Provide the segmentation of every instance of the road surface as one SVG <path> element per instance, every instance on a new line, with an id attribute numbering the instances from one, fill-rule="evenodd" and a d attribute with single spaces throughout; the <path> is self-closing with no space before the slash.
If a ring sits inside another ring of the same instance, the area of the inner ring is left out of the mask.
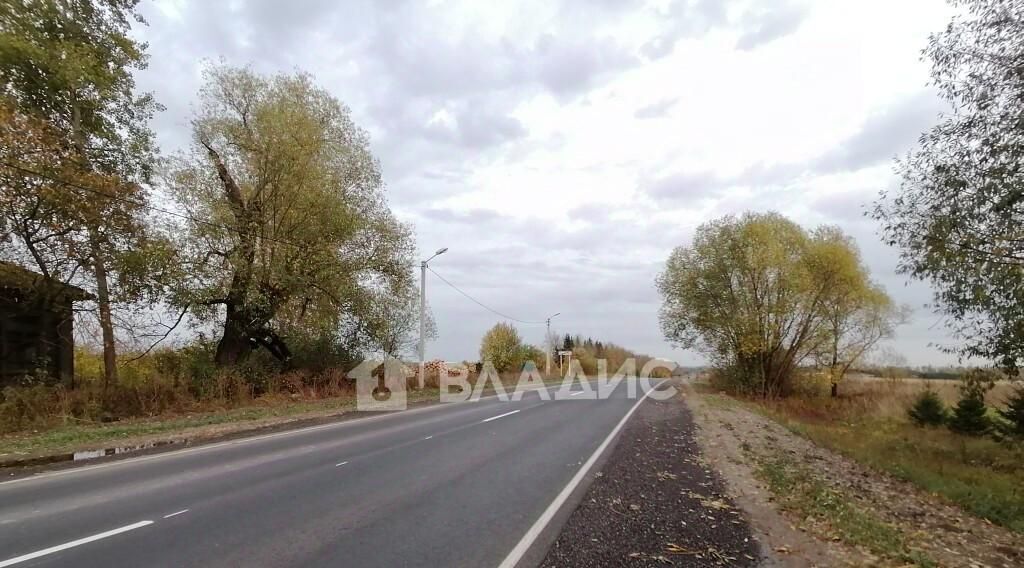
<path id="1" fill-rule="evenodd" d="M 0 567 L 57 566 L 389 566 L 498 566 L 518 558 L 581 476 L 581 472 L 635 405 L 623 383 L 608 400 L 589 400 L 586 394 L 546 402 L 534 391 L 517 402 L 491 399 L 429 407 L 44 474 L 0 484 Z"/>

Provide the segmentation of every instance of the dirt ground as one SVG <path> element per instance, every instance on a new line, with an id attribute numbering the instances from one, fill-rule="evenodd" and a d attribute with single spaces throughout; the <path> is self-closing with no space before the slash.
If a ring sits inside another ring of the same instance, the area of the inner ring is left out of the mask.
<path id="1" fill-rule="evenodd" d="M 757 461 L 786 455 L 813 473 L 816 479 L 844 496 L 856 507 L 899 530 L 909 547 L 924 554 L 940 566 L 961 567 L 1024 567 L 1024 537 L 972 516 L 908 483 L 874 471 L 817 446 L 801 436 L 723 396 L 701 395 L 688 388 L 684 395 L 698 426 L 697 438 L 706 464 L 718 472 L 726 482 L 728 495 L 745 512 L 754 533 L 772 556 L 770 563 L 784 566 L 897 565 L 901 563 L 875 557 L 870 552 L 840 542 L 823 519 L 799 518 L 791 512 L 780 512 L 772 494 L 755 475 Z"/>

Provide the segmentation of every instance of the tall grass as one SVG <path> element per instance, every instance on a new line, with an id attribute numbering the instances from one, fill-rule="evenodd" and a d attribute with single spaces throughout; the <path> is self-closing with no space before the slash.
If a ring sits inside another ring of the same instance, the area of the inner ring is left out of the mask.
<path id="1" fill-rule="evenodd" d="M 911 424 L 907 417 L 907 408 L 921 391 L 930 386 L 949 404 L 957 399 L 956 382 L 909 379 L 889 381 L 861 377 L 846 381 L 841 388 L 842 397 L 803 396 L 771 401 L 757 401 L 755 406 L 792 429 L 803 434 L 819 444 L 844 454 L 856 460 L 918 485 L 927 491 L 942 496 L 976 515 L 1015 531 L 1024 533 L 1024 448 L 1023 444 L 962 436 L 941 428 L 920 428 Z M 1013 385 L 1001 383 L 986 397 L 991 405 L 1001 405 Z"/>
<path id="2" fill-rule="evenodd" d="M 102 378 L 102 360 L 99 354 L 83 349 L 76 350 L 76 376 L 73 385 L 53 384 L 46 380 L 28 377 L 19 385 L 9 386 L 0 391 L 0 434 L 54 428 L 71 424 L 99 424 L 131 419 L 217 411 L 278 401 L 311 400 L 354 395 L 354 385 L 340 369 L 282 371 L 258 359 L 244 366 L 228 369 L 217 369 L 212 363 L 212 351 L 201 345 L 193 345 L 183 349 L 162 351 L 134 361 L 128 355 L 118 369 L 118 382 L 104 390 Z"/>

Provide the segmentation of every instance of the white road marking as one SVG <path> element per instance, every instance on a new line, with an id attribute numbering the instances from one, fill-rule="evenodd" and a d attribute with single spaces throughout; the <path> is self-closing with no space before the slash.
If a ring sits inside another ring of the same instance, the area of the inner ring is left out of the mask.
<path id="1" fill-rule="evenodd" d="M 429 440 L 433 438 L 435 436 L 431 435 L 429 436 L 427 436 L 423 439 L 425 440 Z"/>
<path id="2" fill-rule="evenodd" d="M 153 524 L 152 520 L 145 520 L 136 523 L 101 533 L 24 555 L 0 562 L 0 568 L 3 568 L 38 558 L 44 556 L 82 545 Z"/>
<path id="3" fill-rule="evenodd" d="M 183 509 L 185 510 L 178 511 L 164 516 L 163 518 L 166 519 L 183 514 L 189 511 L 189 509 Z"/>
<path id="4" fill-rule="evenodd" d="M 342 461 L 344 462 L 337 463 L 335 466 L 335 467 L 339 467 L 347 464 L 348 463 L 350 462 L 346 461 Z"/>
<path id="5" fill-rule="evenodd" d="M 481 423 L 485 423 L 502 418 L 508 416 L 518 413 L 522 410 L 516 410 L 488 418 L 481 421 Z"/>
<path id="6" fill-rule="evenodd" d="M 0 482 L 0 486 L 9 485 L 98 470 L 148 462 L 190 453 L 202 452 L 223 447 L 233 446 L 288 436 L 293 436 L 330 428 L 344 428 L 348 426 L 364 424 L 375 421 L 391 419 L 402 416 L 407 417 L 414 414 L 469 404 L 469 401 L 430 404 L 406 410 L 398 410 L 367 418 L 343 420 L 329 424 L 324 424 L 269 434 L 190 447 L 135 457 L 129 457 L 125 460 L 50 472 L 41 472 L 29 477 L 21 477 Z M 496 399 L 499 395 L 494 394 L 480 397 L 480 401 Z"/>
<path id="7" fill-rule="evenodd" d="M 577 392 L 571 393 L 570 396 L 576 396 L 582 394 L 583 394 L 587 391 L 579 391 Z"/>
<path id="8" fill-rule="evenodd" d="M 276 438 L 297 435 L 314 431 L 332 428 L 342 428 L 352 425 L 358 425 L 366 422 L 392 418 L 469 404 L 470 400 L 461 402 L 430 404 L 402 411 L 390 412 L 380 415 L 356 419 L 341 420 L 330 423 L 256 436 L 240 438 L 235 440 L 206 444 L 195 447 L 169 451 L 92 465 L 77 467 L 61 470 L 36 473 L 30 476 L 0 482 L 0 487 L 85 472 L 175 457 L 183 455 L 202 452 Z M 478 401 L 498 399 L 500 395 L 493 394 L 481 397 Z M 551 385 L 537 388 L 552 389 L 559 385 Z"/>
<path id="9" fill-rule="evenodd" d="M 530 528 L 499 566 L 499 568 L 515 568 L 551 520 L 581 482 L 594 464 L 642 402 L 650 395 L 651 390 L 636 402 L 558 495 Z M 666 381 L 662 381 L 654 387 L 656 389 Z"/>

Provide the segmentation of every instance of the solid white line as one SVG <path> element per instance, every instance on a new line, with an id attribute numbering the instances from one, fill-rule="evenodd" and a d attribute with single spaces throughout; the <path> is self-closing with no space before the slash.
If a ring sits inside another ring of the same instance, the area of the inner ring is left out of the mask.
<path id="1" fill-rule="evenodd" d="M 615 437 L 638 407 L 652 391 L 666 381 L 662 381 L 637 401 L 619 422 L 574 476 L 525 534 L 499 566 L 499 568 L 514 568 L 527 552 L 544 529 L 580 483 L 603 452 Z"/>
<path id="2" fill-rule="evenodd" d="M 163 518 L 166 519 L 183 514 L 189 511 L 189 509 L 186 509 L 179 511 L 164 516 Z"/>
<path id="3" fill-rule="evenodd" d="M 350 462 L 346 461 L 342 461 L 344 462 L 337 463 L 335 466 L 335 467 L 339 467 L 347 464 L 348 463 Z"/>
<path id="4" fill-rule="evenodd" d="M 485 423 L 505 417 L 511 415 L 518 413 L 522 410 L 520 409 L 495 416 L 482 420 L 481 423 Z"/>
<path id="5" fill-rule="evenodd" d="M 571 394 L 570 396 L 576 396 L 582 394 L 583 394 L 587 391 L 580 391 L 572 393 Z"/>
<path id="6" fill-rule="evenodd" d="M 7 560 L 0 563 L 0 568 L 6 567 L 75 547 L 122 533 L 153 524 L 152 520 L 145 520 L 136 523 L 73 541 Z"/>

